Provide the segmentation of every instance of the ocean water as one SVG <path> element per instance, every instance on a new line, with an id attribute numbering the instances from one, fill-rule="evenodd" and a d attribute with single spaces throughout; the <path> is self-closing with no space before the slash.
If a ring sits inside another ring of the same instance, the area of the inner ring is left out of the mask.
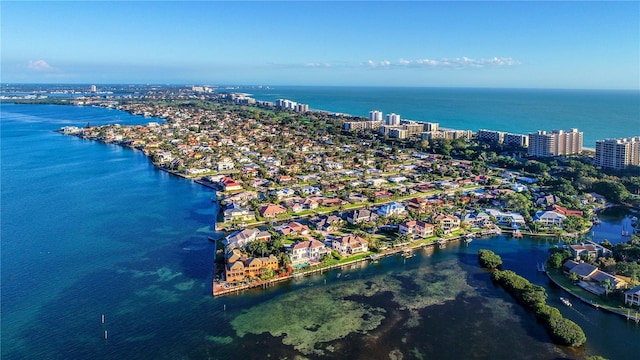
<path id="1" fill-rule="evenodd" d="M 253 95 L 256 99 L 270 101 L 282 98 L 309 104 L 310 108 L 367 117 L 370 110 L 399 114 L 405 119 L 440 123 L 440 127 L 470 130 L 486 129 L 525 134 L 539 130 L 567 129 L 576 128 L 584 132 L 584 146 L 594 148 L 597 139 L 640 136 L 640 91 L 571 90 L 527 89 L 475 89 L 453 88 L 395 88 L 373 87 L 305 87 L 275 86 L 271 88 L 254 88 L 238 89 Z"/>
<path id="2" fill-rule="evenodd" d="M 475 240 L 467 247 L 461 244 L 417 252 L 415 258 L 388 257 L 381 261 L 294 280 L 266 289 L 215 299 L 211 297 L 213 246 L 209 241 L 216 212 L 209 189 L 155 169 L 141 152 L 53 133 L 60 126 L 109 123 L 136 124 L 153 120 L 111 110 L 82 107 L 2 104 L 1 111 L 1 312 L 1 355 L 3 359 L 151 359 L 202 358 L 226 359 L 241 356 L 251 359 L 287 357 L 377 359 L 401 356 L 408 358 L 525 358 L 536 359 L 577 358 L 596 353 L 612 359 L 630 358 L 640 350 L 640 326 L 576 303 L 573 309 L 562 308 L 558 296 L 566 296 L 535 271 L 535 263 L 544 259 L 549 242 L 538 239 L 513 240 L 503 237 Z M 553 346 L 543 328 L 506 293 L 491 283 L 489 275 L 478 267 L 475 253 L 481 248 L 489 248 L 502 255 L 506 266 L 550 290 L 549 301 L 567 316 L 584 327 L 590 341 L 584 349 L 574 350 Z M 614 238 L 626 221 L 624 216 L 607 218 L 596 236 L 609 236 L 614 243 L 623 239 Z"/>

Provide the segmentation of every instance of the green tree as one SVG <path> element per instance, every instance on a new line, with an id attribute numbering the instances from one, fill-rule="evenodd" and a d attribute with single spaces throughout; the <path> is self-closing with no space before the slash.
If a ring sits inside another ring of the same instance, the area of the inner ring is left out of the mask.
<path id="1" fill-rule="evenodd" d="M 246 247 L 247 254 L 251 257 L 261 257 L 266 255 L 269 254 L 269 251 L 267 243 L 262 241 L 257 240 L 253 240 L 248 243 Z"/>
<path id="2" fill-rule="evenodd" d="M 565 261 L 571 258 L 572 256 L 570 252 L 566 250 L 562 250 L 564 251 L 560 251 L 552 253 L 547 260 L 546 265 L 547 263 L 547 267 L 554 269 L 558 269 L 561 268 Z"/>
<path id="3" fill-rule="evenodd" d="M 592 187 L 593 191 L 604 196 L 609 200 L 613 202 L 618 203 L 622 202 L 625 198 L 629 196 L 630 194 L 624 186 L 624 185 L 619 182 L 611 180 L 601 180 L 593 183 Z"/>
<path id="4" fill-rule="evenodd" d="M 485 268 L 491 269 L 495 269 L 499 268 L 502 264 L 502 259 L 496 254 L 492 251 L 485 249 L 479 249 L 478 253 L 480 265 Z"/>
<path id="5" fill-rule="evenodd" d="M 524 170 L 531 173 L 540 175 L 545 173 L 549 171 L 550 170 L 549 166 L 544 163 L 534 160 L 528 160 L 524 165 Z"/>

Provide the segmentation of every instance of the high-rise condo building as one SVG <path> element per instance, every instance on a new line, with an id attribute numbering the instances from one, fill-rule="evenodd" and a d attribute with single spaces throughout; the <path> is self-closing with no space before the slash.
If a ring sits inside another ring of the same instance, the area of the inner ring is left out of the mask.
<path id="1" fill-rule="evenodd" d="M 506 133 L 505 135 L 504 133 L 504 144 L 522 147 L 528 147 L 529 143 L 529 138 L 527 135 L 519 134 Z"/>
<path id="2" fill-rule="evenodd" d="M 381 121 L 383 120 L 382 116 L 382 112 L 377 110 L 374 110 L 369 112 L 369 121 Z"/>
<path id="3" fill-rule="evenodd" d="M 426 123 L 423 123 L 425 133 L 426 132 L 439 131 L 439 123 L 425 122 Z"/>
<path id="4" fill-rule="evenodd" d="M 623 169 L 627 166 L 631 165 L 640 166 L 640 137 L 631 137 L 633 138 L 610 139 L 600 140 L 596 141 L 596 152 L 595 165 L 601 167 L 619 169 Z"/>
<path id="5" fill-rule="evenodd" d="M 529 143 L 528 154 L 533 156 L 544 157 L 577 154 L 582 151 L 583 139 L 583 132 L 579 132 L 578 129 L 571 129 L 570 131 L 554 130 L 551 132 L 543 131 L 539 131 L 529 134 Z"/>
<path id="6" fill-rule="evenodd" d="M 386 115 L 386 125 L 388 125 L 395 126 L 400 125 L 400 115 L 393 113 Z"/>
<path id="7" fill-rule="evenodd" d="M 483 129 L 479 129 L 477 133 L 478 140 L 479 142 L 488 143 L 494 143 L 498 144 L 503 143 L 504 138 L 505 134 L 504 132 L 489 130 Z"/>

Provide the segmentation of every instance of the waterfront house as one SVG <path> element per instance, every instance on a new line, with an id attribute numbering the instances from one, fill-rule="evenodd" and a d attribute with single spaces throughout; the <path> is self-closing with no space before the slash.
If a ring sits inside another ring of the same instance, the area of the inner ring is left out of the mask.
<path id="1" fill-rule="evenodd" d="M 414 238 L 425 238 L 434 235 L 434 225 L 419 221 L 413 220 L 405 222 L 399 224 L 398 232 L 402 235 L 410 235 Z"/>
<path id="2" fill-rule="evenodd" d="M 245 276 L 245 269 L 244 265 L 242 261 L 236 261 L 225 266 L 225 281 L 230 282 L 236 282 L 244 280 Z"/>
<path id="3" fill-rule="evenodd" d="M 368 251 L 368 244 L 366 240 L 360 237 L 350 234 L 334 237 L 331 243 L 333 251 L 335 250 L 342 255 L 346 256 L 359 253 L 363 253 Z"/>
<path id="4" fill-rule="evenodd" d="M 229 177 L 223 177 L 220 181 L 219 183 L 223 190 L 224 191 L 242 190 L 242 186 L 233 179 Z"/>
<path id="5" fill-rule="evenodd" d="M 607 283 L 610 285 L 610 289 L 620 289 L 626 286 L 626 282 L 622 279 L 607 273 L 598 269 L 596 266 L 585 263 L 579 263 L 572 260 L 567 260 L 563 265 L 564 272 L 568 274 L 575 274 L 579 280 L 578 285 L 588 291 L 597 295 L 605 294 Z"/>
<path id="6" fill-rule="evenodd" d="M 405 213 L 405 206 L 398 202 L 392 202 L 382 206 L 378 209 L 377 214 L 380 216 L 386 217 L 393 216 L 399 216 Z"/>
<path id="7" fill-rule="evenodd" d="M 442 229 L 446 232 L 450 232 L 459 229 L 460 225 L 460 219 L 455 216 L 447 214 L 440 214 L 434 217 L 434 223 L 440 225 Z"/>
<path id="8" fill-rule="evenodd" d="M 265 218 L 273 218 L 281 214 L 283 214 L 287 212 L 287 210 L 283 207 L 279 205 L 271 204 L 267 204 L 269 205 L 262 206 L 259 211 L 260 215 Z"/>
<path id="9" fill-rule="evenodd" d="M 224 222 L 240 222 L 255 221 L 255 212 L 248 209 L 232 203 L 232 205 L 226 208 L 223 213 L 224 218 Z"/>
<path id="10" fill-rule="evenodd" d="M 277 271 L 279 268 L 279 264 L 278 260 L 274 255 L 270 255 L 267 257 L 262 257 L 256 258 L 248 257 L 237 249 L 234 249 L 227 253 L 227 263 L 225 267 L 225 280 L 228 282 L 236 282 L 245 280 L 245 278 L 251 278 L 258 277 L 266 271 Z"/>
<path id="11" fill-rule="evenodd" d="M 309 241 L 298 242 L 292 247 L 290 255 L 291 263 L 294 266 L 303 264 L 308 263 L 319 262 L 322 257 L 330 251 L 324 244 L 319 241 L 315 240 L 307 240 Z"/>
<path id="12" fill-rule="evenodd" d="M 496 218 L 498 225 L 502 225 L 516 227 L 522 227 L 526 225 L 524 218 L 521 214 L 513 212 L 504 212 L 494 209 L 486 209 L 487 214 Z"/>
<path id="13" fill-rule="evenodd" d="M 599 257 L 607 257 L 612 256 L 612 251 L 598 244 L 591 241 L 586 241 L 586 243 L 577 244 L 569 245 L 569 249 L 576 260 L 585 259 L 589 256 L 596 260 Z"/>
<path id="14" fill-rule="evenodd" d="M 558 213 L 554 211 L 539 211 L 535 213 L 534 221 L 544 224 L 546 226 L 555 226 L 562 227 L 562 223 L 566 216 L 562 214 Z"/>
<path id="15" fill-rule="evenodd" d="M 633 305 L 640 306 L 640 286 L 637 286 L 625 292 L 625 304 L 628 305 Z"/>
<path id="16" fill-rule="evenodd" d="M 461 222 L 467 223 L 471 225 L 472 226 L 483 227 L 491 223 L 490 215 L 484 212 L 479 212 L 475 213 L 468 213 L 463 216 L 461 220 Z"/>

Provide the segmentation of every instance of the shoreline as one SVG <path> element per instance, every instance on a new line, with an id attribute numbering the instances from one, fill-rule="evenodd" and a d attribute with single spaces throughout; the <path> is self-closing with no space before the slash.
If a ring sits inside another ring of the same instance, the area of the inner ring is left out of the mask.
<path id="1" fill-rule="evenodd" d="M 448 242 L 463 241 L 467 235 L 460 235 L 449 239 L 441 239 L 428 243 L 420 244 L 416 244 L 412 246 L 399 246 L 377 253 L 370 252 L 367 256 L 342 263 L 312 269 L 268 280 L 254 282 L 250 284 L 246 284 L 235 287 L 226 288 L 222 285 L 216 283 L 215 276 L 215 262 L 214 265 L 214 279 L 212 283 L 212 297 L 218 297 L 233 294 L 239 295 L 240 293 L 250 289 L 261 287 L 264 289 L 272 286 L 278 283 L 297 278 L 305 277 L 311 275 L 349 266 L 369 261 L 377 261 L 383 258 L 406 252 L 412 252 L 420 249 L 440 247 L 440 241 L 444 240 L 445 247 Z"/>
<path id="2" fill-rule="evenodd" d="M 620 310 L 612 309 L 605 306 L 601 306 L 601 305 L 590 300 L 586 299 L 581 296 L 576 294 L 569 289 L 564 286 L 560 284 L 550 275 L 548 270 L 544 272 L 547 277 L 552 283 L 560 288 L 583 303 L 592 307 L 596 309 L 601 309 L 613 314 L 621 316 L 628 320 L 632 320 L 636 322 L 637 325 L 640 321 L 640 319 L 628 316 L 629 315 L 622 312 Z"/>

